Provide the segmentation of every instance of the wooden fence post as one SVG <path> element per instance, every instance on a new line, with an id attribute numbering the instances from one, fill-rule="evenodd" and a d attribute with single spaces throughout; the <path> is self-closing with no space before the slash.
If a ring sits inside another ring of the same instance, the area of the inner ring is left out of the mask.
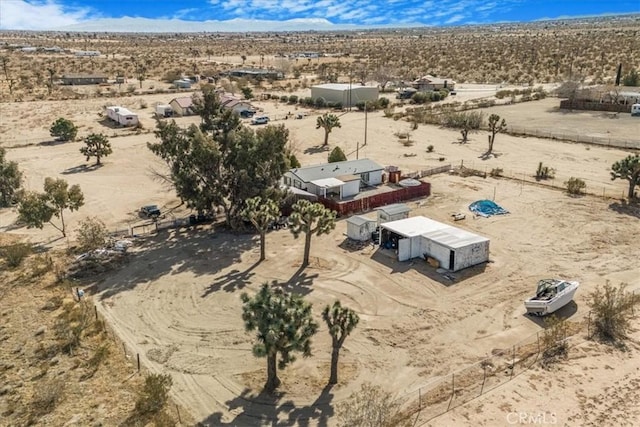
<path id="1" fill-rule="evenodd" d="M 126 347 L 124 341 L 122 344 L 125 357 L 127 356 Z M 114 335 L 115 337 L 115 334 Z"/>
<path id="2" fill-rule="evenodd" d="M 178 417 L 178 420 L 180 424 L 182 424 L 179 408 L 177 404 L 175 405 Z"/>
<path id="3" fill-rule="evenodd" d="M 97 306 L 94 305 L 94 309 L 95 315 L 96 320 L 98 320 L 98 315 Z"/>
<path id="4" fill-rule="evenodd" d="M 140 371 L 140 357 L 138 352 L 137 354 L 137 369 L 139 373 Z"/>
<path id="5" fill-rule="evenodd" d="M 451 406 L 451 404 L 455 394 L 455 375 L 456 374 L 452 373 L 452 386 L 451 397 L 447 408 L 447 412 L 448 412 Z"/>

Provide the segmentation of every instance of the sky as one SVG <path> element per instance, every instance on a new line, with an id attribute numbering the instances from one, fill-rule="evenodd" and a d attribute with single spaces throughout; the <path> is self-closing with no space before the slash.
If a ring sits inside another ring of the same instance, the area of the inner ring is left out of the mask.
<path id="1" fill-rule="evenodd" d="M 310 29 L 315 21 L 324 20 L 325 24 L 338 26 L 348 24 L 363 27 L 416 25 L 443 26 L 500 22 L 525 22 L 546 19 L 629 13 L 640 13 L 640 0 L 412 0 L 177 0 L 130 0 L 126 1 L 102 0 L 0 0 L 0 29 L 38 30 L 62 28 L 103 19 L 128 17 L 154 19 L 176 19 L 188 21 L 225 21 L 239 19 L 255 21 L 257 25 L 238 30 L 260 30 L 260 21 L 308 20 Z"/>

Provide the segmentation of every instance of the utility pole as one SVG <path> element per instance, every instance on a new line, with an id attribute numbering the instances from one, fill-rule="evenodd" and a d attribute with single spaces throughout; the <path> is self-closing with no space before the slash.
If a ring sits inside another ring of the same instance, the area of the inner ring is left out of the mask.
<path id="1" fill-rule="evenodd" d="M 363 146 L 366 146 L 367 144 L 367 127 L 368 123 L 367 118 L 367 102 L 366 100 L 364 105 L 365 117 L 365 127 L 364 138 L 364 142 Z"/>
<path id="2" fill-rule="evenodd" d="M 357 142 L 356 153 L 356 159 L 360 158 L 359 157 L 359 142 Z"/>

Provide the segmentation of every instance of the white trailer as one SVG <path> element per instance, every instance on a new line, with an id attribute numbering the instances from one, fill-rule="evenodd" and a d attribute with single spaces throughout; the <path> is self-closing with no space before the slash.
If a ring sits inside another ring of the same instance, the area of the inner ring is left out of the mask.
<path id="1" fill-rule="evenodd" d="M 134 113 L 127 109 L 123 107 L 116 106 L 106 107 L 108 117 L 115 122 L 122 126 L 136 126 L 139 122 L 138 116 Z"/>
<path id="2" fill-rule="evenodd" d="M 631 116 L 640 116 L 640 104 L 633 104 L 631 108 Z"/>

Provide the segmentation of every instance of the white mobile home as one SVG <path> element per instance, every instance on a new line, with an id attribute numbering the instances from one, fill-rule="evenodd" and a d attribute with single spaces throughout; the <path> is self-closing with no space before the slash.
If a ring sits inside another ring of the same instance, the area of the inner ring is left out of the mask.
<path id="1" fill-rule="evenodd" d="M 304 190 L 322 197 L 334 196 L 341 199 L 357 195 L 363 186 L 375 186 L 382 183 L 382 174 L 384 167 L 368 159 L 354 160 L 330 163 L 292 169 L 283 175 L 283 184 Z"/>
<path id="2" fill-rule="evenodd" d="M 137 114 L 132 112 L 124 107 L 115 106 L 111 106 L 106 108 L 107 114 L 110 119 L 122 126 L 136 126 L 139 122 Z"/>
<path id="3" fill-rule="evenodd" d="M 461 229 L 420 216 L 399 220 L 381 224 L 382 231 L 381 246 L 396 250 L 399 262 L 420 257 L 424 258 L 429 257 L 437 260 L 441 267 L 454 272 L 475 265 L 489 261 L 489 239 Z"/>

